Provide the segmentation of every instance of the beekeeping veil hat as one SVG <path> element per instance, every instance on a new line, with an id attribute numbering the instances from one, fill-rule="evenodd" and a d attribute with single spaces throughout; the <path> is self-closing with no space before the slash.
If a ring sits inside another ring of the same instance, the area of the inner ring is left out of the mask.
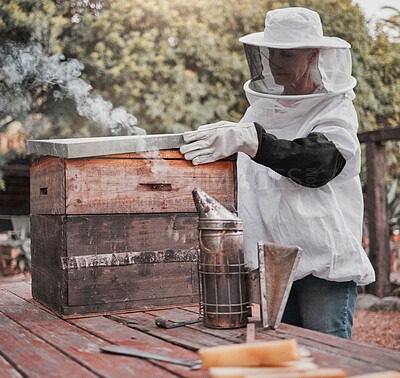
<path id="1" fill-rule="evenodd" d="M 244 86 L 247 95 L 261 97 L 280 96 L 283 91 L 283 87 L 275 83 L 270 67 L 269 49 L 304 49 L 319 48 L 318 58 L 312 63 L 311 70 L 313 78 L 318 87 L 315 93 L 301 96 L 319 96 L 329 93 L 344 93 L 352 90 L 356 83 L 355 78 L 351 76 L 352 67 L 349 43 L 340 38 L 324 36 L 321 21 L 317 12 L 301 7 L 290 7 L 269 11 L 266 16 L 264 32 L 252 33 L 239 39 L 244 45 L 246 56 L 250 70 L 251 78 Z"/>

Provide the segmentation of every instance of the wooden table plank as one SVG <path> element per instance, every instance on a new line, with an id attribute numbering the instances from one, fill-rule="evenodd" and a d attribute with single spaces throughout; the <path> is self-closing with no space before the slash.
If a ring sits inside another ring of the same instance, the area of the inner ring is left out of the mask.
<path id="1" fill-rule="evenodd" d="M 11 364 L 0 355 L 0 378 L 18 378 L 23 377 Z"/>
<path id="2" fill-rule="evenodd" d="M 335 367 L 339 366 L 346 370 L 349 375 L 352 375 L 377 371 L 388 370 L 378 365 L 371 368 L 370 363 L 372 356 L 366 357 L 362 355 L 355 359 L 353 354 L 346 353 L 339 345 L 351 343 L 349 341 L 337 337 L 325 335 L 314 331 L 309 331 L 303 336 L 305 330 L 300 328 L 284 324 L 281 324 L 277 330 L 263 330 L 260 319 L 255 317 L 250 319 L 255 322 L 257 331 L 256 340 L 268 341 L 282 339 L 296 338 L 301 346 L 306 347 L 311 353 L 316 363 L 322 367 Z M 186 327 L 197 329 L 202 332 L 208 333 L 218 337 L 222 338 L 231 343 L 241 343 L 245 342 L 245 328 L 231 329 L 213 329 L 204 327 L 202 324 L 193 324 Z M 152 311 L 152 315 L 167 316 L 177 321 L 183 321 L 185 318 L 185 309 L 173 309 L 166 311 Z M 313 341 L 312 336 L 320 338 L 322 346 Z M 193 318 L 197 314 L 189 315 L 189 318 Z M 320 349 L 323 348 L 323 353 Z"/>
<path id="3" fill-rule="evenodd" d="M 2 285 L 1 288 L 8 291 L 8 292 L 12 293 L 21 298 L 26 300 L 26 301 L 30 302 L 35 305 L 34 306 L 39 308 L 50 313 L 54 313 L 52 311 L 43 305 L 32 298 L 32 288 L 30 283 L 24 282 L 19 282 L 17 283 Z"/>
<path id="4" fill-rule="evenodd" d="M 43 310 L 5 290 L 0 289 L 0 307 L 2 312 L 10 318 L 24 327 L 30 330 L 34 335 L 65 354 L 70 358 L 78 362 L 100 376 L 115 377 L 139 375 L 157 377 L 166 377 L 173 376 L 163 369 L 147 361 L 141 359 L 122 356 L 117 356 L 101 353 L 99 348 L 110 344 L 109 343 L 80 329 L 73 325 Z M 42 361 L 42 370 L 46 365 Z"/>
<path id="5" fill-rule="evenodd" d="M 115 315 L 76 319 L 66 321 L 57 317 L 37 303 L 30 297 L 30 287 L 25 282 L 0 287 L 0 376 L 51 376 L 48 371 L 61 373 L 56 369 L 67 364 L 72 369 L 80 369 L 85 372 L 74 376 L 95 375 L 109 377 L 131 376 L 188 377 L 207 377 L 209 373 L 201 371 L 190 371 L 185 367 L 158 361 L 148 361 L 137 358 L 100 353 L 99 348 L 111 344 L 122 345 L 145 351 L 193 360 L 198 359 L 198 354 L 193 351 L 201 347 L 244 342 L 246 329 L 213 329 L 205 327 L 200 323 L 193 324 L 171 329 L 163 329 L 156 326 L 155 321 L 156 316 L 164 316 L 171 321 L 185 321 L 198 318 L 198 307 L 188 307 L 153 310 Z M 249 320 L 256 323 L 256 340 L 297 339 L 300 345 L 310 351 L 317 365 L 330 368 L 337 367 L 343 368 L 350 376 L 358 374 L 387 370 L 400 370 L 400 353 L 385 349 L 355 342 L 284 324 L 281 324 L 277 330 L 263 330 L 259 318 L 254 317 Z M 21 368 L 31 364 L 29 374 Z M 54 363 L 54 359 L 60 359 L 58 365 Z"/>
<path id="6" fill-rule="evenodd" d="M 245 342 L 246 336 L 246 329 L 245 327 L 233 329 L 216 329 L 210 328 L 203 326 L 203 323 L 197 323 L 186 326 L 188 327 L 199 330 L 199 331 L 228 340 L 231 343 L 240 343 Z M 197 319 L 199 312 L 198 307 L 187 306 L 183 306 L 178 309 L 174 310 L 174 313 L 170 313 L 171 320 L 180 321 L 191 319 Z M 162 310 L 151 311 L 151 315 L 164 316 L 168 318 L 167 313 Z M 260 323 L 260 317 L 249 317 L 248 320 L 249 323 Z M 270 340 L 282 339 L 280 336 L 270 334 Z"/>
<path id="7" fill-rule="evenodd" d="M 33 301 L 32 297 L 31 288 L 31 284 L 30 284 L 26 282 L 19 282 L 17 283 L 13 283 L 5 284 L 1 286 L 2 288 L 3 289 L 15 294 L 20 297 L 24 299 Z"/>
<path id="8" fill-rule="evenodd" d="M 170 329 L 163 329 L 155 325 L 155 319 L 156 317 L 147 313 L 140 312 L 138 313 L 133 313 L 121 315 L 113 318 L 126 321 L 130 325 L 128 326 L 159 338 L 170 343 L 195 351 L 200 348 L 227 344 L 230 343 L 217 337 L 212 336 L 186 326 Z"/>
<path id="9" fill-rule="evenodd" d="M 0 312 L 0 352 L 15 364 L 18 371 L 30 377 L 57 377 L 60 373 L 59 371 L 60 367 L 71 376 L 88 377 L 94 377 L 95 375 L 74 361 L 65 357 L 65 355 L 36 336 L 31 333 L 23 327 Z"/>
<path id="10" fill-rule="evenodd" d="M 176 357 L 189 360 L 198 360 L 200 356 L 196 353 L 169 343 L 139 331 L 126 326 L 109 318 L 101 317 L 94 317 L 92 318 L 85 318 L 70 320 L 70 322 L 91 333 L 116 345 L 125 346 L 139 350 L 167 356 Z M 192 371 L 187 367 L 170 363 L 153 360 L 153 364 L 161 366 L 172 373 L 185 377 L 189 375 L 192 377 L 204 377 L 204 372 Z"/>
<path id="11" fill-rule="evenodd" d="M 190 312 L 193 312 L 199 314 L 199 305 L 193 305 L 191 306 L 180 306 L 180 308 Z"/>
<path id="12" fill-rule="evenodd" d="M 351 356 L 347 356 L 342 353 L 340 349 L 333 346 L 325 346 L 300 337 L 295 337 L 291 334 L 287 334 L 278 330 L 271 330 L 260 332 L 257 328 L 256 335 L 256 341 L 269 340 L 272 334 L 282 339 L 291 339 L 295 338 L 298 342 L 300 347 L 303 348 L 310 353 L 313 360 L 319 367 L 328 368 L 341 368 L 345 370 L 349 376 L 373 372 L 377 371 L 388 370 L 376 365 L 372 365 L 361 360 L 355 355 Z"/>
<path id="13" fill-rule="evenodd" d="M 252 318 L 257 324 L 256 340 L 262 340 L 266 341 L 280 339 L 296 338 L 301 346 L 306 347 L 311 353 L 316 363 L 322 367 L 340 367 L 346 370 L 349 375 L 353 375 L 391 369 L 398 370 L 398 358 L 388 360 L 384 350 L 378 359 L 371 356 L 365 356 L 362 352 L 358 354 L 356 346 L 353 351 L 349 345 L 351 341 L 288 325 L 282 323 L 277 330 L 263 330 L 260 321 L 256 318 Z M 187 340 L 185 336 L 189 329 L 205 334 L 206 340 L 213 339 L 215 344 L 234 343 L 240 343 L 245 341 L 245 328 L 233 329 L 216 329 L 206 328 L 200 323 L 173 329 L 157 329 L 154 323 L 155 316 L 165 316 L 168 320 L 179 321 L 189 320 L 198 318 L 196 313 L 182 309 L 172 309 L 122 315 L 123 319 L 135 322 L 148 332 L 169 341 L 190 347 L 194 347 L 195 343 Z M 398 352 L 394 352 L 395 357 L 399 356 Z M 368 348 L 375 349 L 374 347 L 366 346 Z M 372 367 L 370 361 L 374 361 Z M 319 339 L 317 343 L 314 338 Z M 390 355 L 394 354 L 389 350 Z M 363 345 L 359 351 L 363 350 Z"/>
<path id="14" fill-rule="evenodd" d="M 281 324 L 277 331 L 281 333 L 296 338 L 301 338 L 305 343 L 307 339 L 312 344 L 318 344 L 319 348 L 323 348 L 327 350 L 334 348 L 335 352 L 340 354 L 342 356 L 355 356 L 358 360 L 370 363 L 373 358 L 376 362 L 376 364 L 381 364 L 382 367 L 400 371 L 400 353 L 396 351 L 369 345 L 333 336 L 310 330 L 290 326 L 286 324 Z"/>
<path id="15" fill-rule="evenodd" d="M 197 323 L 185 326 L 185 327 L 199 331 L 205 334 L 227 340 L 231 343 L 240 343 L 245 341 L 246 328 L 224 329 L 218 329 L 208 328 L 204 326 L 202 322 Z M 198 313 L 186 310 L 186 308 L 180 308 L 178 309 L 165 309 L 161 310 L 153 311 L 152 310 L 150 314 L 156 317 L 164 317 L 168 320 L 174 322 L 178 322 L 198 319 Z"/>

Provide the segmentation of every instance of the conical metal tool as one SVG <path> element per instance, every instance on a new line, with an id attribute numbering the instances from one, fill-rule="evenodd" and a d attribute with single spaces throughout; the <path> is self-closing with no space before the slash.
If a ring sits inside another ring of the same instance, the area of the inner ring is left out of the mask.
<path id="1" fill-rule="evenodd" d="M 201 189 L 198 188 L 192 191 L 194 201 L 199 218 L 202 221 L 207 219 L 214 220 L 240 220 L 235 214 L 231 212 L 223 206 L 217 201 Z"/>
<path id="2" fill-rule="evenodd" d="M 259 274 L 261 313 L 263 328 L 269 328 L 276 329 L 281 321 L 292 285 L 295 272 L 299 262 L 302 250 L 298 247 L 294 246 L 287 246 L 259 241 L 258 244 Z"/>

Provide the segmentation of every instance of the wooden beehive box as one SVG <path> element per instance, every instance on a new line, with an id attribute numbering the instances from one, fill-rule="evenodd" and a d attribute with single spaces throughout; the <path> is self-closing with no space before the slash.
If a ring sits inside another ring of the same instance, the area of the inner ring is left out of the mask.
<path id="1" fill-rule="evenodd" d="M 35 299 L 63 317 L 120 312 L 175 305 L 198 304 L 198 279 L 196 262 L 198 247 L 197 215 L 192 196 L 193 188 L 201 188 L 230 210 L 235 212 L 237 201 L 236 176 L 236 161 L 229 159 L 196 167 L 184 159 L 177 148 L 183 143 L 181 134 L 156 136 L 96 138 L 40 141 L 27 141 L 27 151 L 46 155 L 33 163 L 31 170 L 31 237 L 32 259 L 32 294 Z M 160 150 L 151 152 L 139 152 L 155 148 Z"/>

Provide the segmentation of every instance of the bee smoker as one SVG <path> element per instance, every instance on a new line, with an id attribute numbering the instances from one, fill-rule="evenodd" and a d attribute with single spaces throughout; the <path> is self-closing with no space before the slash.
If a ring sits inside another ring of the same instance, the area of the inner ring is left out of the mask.
<path id="1" fill-rule="evenodd" d="M 246 277 L 247 273 L 244 262 L 243 239 L 243 229 L 242 220 L 200 189 L 196 189 L 192 192 L 199 218 L 199 243 L 200 249 L 198 261 L 198 268 L 200 288 L 200 310 L 204 326 L 211 328 L 237 328 L 246 326 L 249 312 L 249 304 L 246 286 Z"/>

